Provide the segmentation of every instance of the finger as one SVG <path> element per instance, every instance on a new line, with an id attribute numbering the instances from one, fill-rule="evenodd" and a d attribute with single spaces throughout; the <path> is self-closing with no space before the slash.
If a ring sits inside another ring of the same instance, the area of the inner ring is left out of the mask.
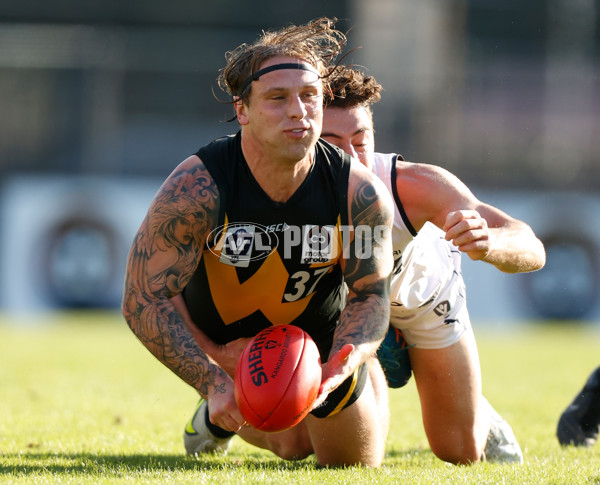
<path id="1" fill-rule="evenodd" d="M 463 246 L 470 245 L 477 245 L 476 249 L 481 249 L 485 247 L 489 246 L 491 240 L 489 231 L 486 229 L 480 228 L 478 229 L 472 229 L 458 235 L 452 239 L 453 244 L 459 248 L 464 251 Z M 470 247 L 469 249 L 474 249 L 474 247 Z"/>
<path id="2" fill-rule="evenodd" d="M 323 395 L 327 396 L 326 395 L 332 390 L 334 382 L 334 378 L 326 378 L 321 384 L 319 388 L 317 400 L 318 399 Z"/>
<path id="3" fill-rule="evenodd" d="M 487 227 L 485 220 L 480 218 L 481 219 L 466 219 L 462 220 L 447 230 L 445 236 L 446 240 L 452 240 L 456 246 L 461 243 L 456 240 L 461 237 L 469 237 L 472 239 L 476 238 L 472 235 L 482 233 L 486 231 Z"/>
<path id="4" fill-rule="evenodd" d="M 322 394 L 327 394 L 331 392 L 339 386 L 348 376 L 346 374 L 336 373 L 329 377 L 325 378 L 322 382 L 319 388 L 319 392 L 318 397 Z"/>
<path id="5" fill-rule="evenodd" d="M 315 400 L 311 408 L 311 411 L 319 407 L 324 402 L 327 397 L 328 393 L 323 393 L 319 392 L 319 394 Z"/>
<path id="6" fill-rule="evenodd" d="M 346 362 L 350 355 L 354 350 L 354 344 L 345 344 L 340 350 L 331 357 L 327 364 L 330 364 L 330 367 L 340 367 Z"/>
<path id="7" fill-rule="evenodd" d="M 339 376 L 333 376 L 335 377 L 328 378 L 323 381 L 319 388 L 317 396 L 314 402 L 313 401 L 312 410 L 318 407 L 324 402 L 325 402 L 329 394 L 338 386 L 343 382 L 343 379 L 340 379 Z"/>
<path id="8" fill-rule="evenodd" d="M 227 406 L 220 409 L 214 409 L 209 406 L 209 418 L 211 423 L 228 431 L 238 432 L 246 422 L 245 418 L 242 415 L 237 407 Z"/>
<path id="9" fill-rule="evenodd" d="M 239 432 L 243 426 L 247 425 L 247 422 L 242 418 L 241 420 L 236 417 L 232 416 L 228 416 L 223 419 L 221 424 L 216 425 L 228 431 Z"/>
<path id="10" fill-rule="evenodd" d="M 442 229 L 445 231 L 447 231 L 454 226 L 460 222 L 464 220 L 471 219 L 477 219 L 481 218 L 480 214 L 475 210 L 459 210 L 457 211 L 449 212 L 446 217 L 445 223 Z"/>

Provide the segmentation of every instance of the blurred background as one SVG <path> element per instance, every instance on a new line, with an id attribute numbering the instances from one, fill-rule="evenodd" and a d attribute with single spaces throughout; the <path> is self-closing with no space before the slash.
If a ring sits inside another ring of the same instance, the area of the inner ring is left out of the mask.
<path id="1" fill-rule="evenodd" d="M 491 324 L 520 320 L 600 322 L 600 27 L 600 3 L 596 0 L 506 0 L 498 3 L 475 0 L 341 0 L 292 2 L 228 0 L 90 0 L 84 1 L 0 0 L 0 308 L 9 313 L 37 312 L 54 308 L 119 308 L 127 250 L 156 190 L 177 163 L 217 136 L 237 131 L 237 125 L 225 122 L 233 111 L 220 100 L 216 79 L 226 51 L 253 40 L 264 30 L 325 16 L 340 18 L 338 27 L 348 32 L 349 61 L 363 66 L 384 85 L 382 101 L 374 107 L 377 151 L 402 153 L 407 160 L 439 164 L 459 176 L 481 198 L 528 222 L 545 242 L 549 261 L 544 270 L 528 275 L 505 275 L 486 265 L 463 258 L 472 320 Z"/>

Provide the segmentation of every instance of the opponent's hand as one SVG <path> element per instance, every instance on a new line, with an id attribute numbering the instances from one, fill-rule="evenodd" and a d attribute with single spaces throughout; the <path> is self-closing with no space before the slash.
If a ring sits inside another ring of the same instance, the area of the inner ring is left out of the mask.
<path id="1" fill-rule="evenodd" d="M 492 248 L 493 240 L 492 234 L 485 219 L 475 210 L 460 210 L 448 213 L 443 229 L 446 232 L 445 239 L 452 242 L 460 251 L 464 252 L 473 260 L 482 260 L 488 255 Z"/>
<path id="2" fill-rule="evenodd" d="M 315 409 L 325 401 L 329 393 L 339 386 L 345 379 L 351 375 L 354 370 L 350 364 L 350 357 L 354 349 L 354 345 L 350 344 L 346 344 L 336 353 L 332 355 L 326 363 L 322 365 L 322 379 L 318 394 L 312 408 Z"/>
<path id="3" fill-rule="evenodd" d="M 209 399 L 209 418 L 211 423 L 228 431 L 238 432 L 246 423 L 239 410 L 235 401 L 233 383 L 220 389 L 225 392 L 216 392 L 211 395 Z"/>

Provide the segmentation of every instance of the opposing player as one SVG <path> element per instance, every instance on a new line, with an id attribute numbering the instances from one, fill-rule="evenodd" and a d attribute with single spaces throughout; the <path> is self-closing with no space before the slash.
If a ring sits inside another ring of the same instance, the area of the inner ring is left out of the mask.
<path id="1" fill-rule="evenodd" d="M 375 153 L 371 104 L 380 100 L 381 87 L 373 77 L 366 77 L 358 70 L 342 68 L 330 80 L 333 97 L 326 100 L 322 137 L 358 158 L 384 181 L 396 203 L 393 236 L 395 267 L 391 288 L 391 308 L 390 331 L 378 353 L 391 387 L 403 386 L 411 375 L 411 363 L 420 398 L 425 430 L 432 450 L 440 459 L 454 463 L 472 463 L 484 459 L 503 462 L 523 462 L 522 453 L 509 424 L 498 415 L 482 395 L 478 353 L 467 309 L 460 262 L 462 252 L 472 259 L 487 262 L 505 272 L 512 273 L 538 270 L 545 264 L 545 252 L 542 244 L 528 225 L 477 199 L 459 179 L 440 167 L 406 162 L 399 155 Z"/>
<path id="2" fill-rule="evenodd" d="M 265 32 L 254 44 L 244 44 L 227 54 L 227 64 L 220 74 L 221 85 L 232 97 L 240 132 L 214 141 L 181 163 L 161 186 L 136 236 L 129 256 L 122 309 L 128 324 L 145 346 L 166 366 L 200 393 L 209 405 L 203 419 L 222 434 L 237 432 L 251 443 L 271 449 L 283 458 L 301 458 L 314 453 L 319 464 L 331 466 L 354 465 L 378 466 L 383 460 L 387 417 L 378 412 L 384 375 L 367 368 L 386 332 L 389 318 L 389 279 L 393 266 L 390 231 L 394 203 L 382 183 L 370 171 L 335 147 L 319 140 L 323 113 L 323 95 L 331 65 L 346 40 L 329 19 L 321 19 L 302 26 L 290 26 L 275 32 Z M 323 365 L 323 379 L 314 411 L 291 431 L 269 436 L 246 426 L 235 402 L 232 378 L 194 338 L 195 328 L 220 345 L 255 335 L 268 325 L 292 323 L 305 329 L 318 345 Z"/>
<path id="3" fill-rule="evenodd" d="M 593 446 L 597 441 L 600 430 L 600 366 L 591 373 L 582 389 L 575 397 L 571 403 L 561 414 L 557 427 L 557 437 L 561 445 L 588 446 Z"/>

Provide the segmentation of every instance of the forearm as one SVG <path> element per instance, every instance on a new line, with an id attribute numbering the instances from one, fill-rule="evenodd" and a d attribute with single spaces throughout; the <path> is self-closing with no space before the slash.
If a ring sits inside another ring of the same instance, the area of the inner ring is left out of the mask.
<path id="1" fill-rule="evenodd" d="M 185 302 L 181 294 L 178 294 L 170 299 L 178 313 L 180 314 L 194 338 L 202 350 L 208 354 L 215 362 L 233 378 L 235 374 L 235 372 L 239 358 L 250 338 L 242 338 L 232 341 L 225 345 L 218 344 L 195 324 L 192 318 Z"/>
<path id="2" fill-rule="evenodd" d="M 139 298 L 129 298 L 124 300 L 123 309 L 123 314 L 132 331 L 149 351 L 162 363 L 189 385 L 193 387 L 202 395 L 206 397 L 222 392 L 228 376 L 201 348 L 181 316 L 170 301 L 166 299 L 139 302 Z"/>
<path id="3" fill-rule="evenodd" d="M 169 300 L 182 318 L 189 330 L 200 347 L 204 351 L 217 361 L 216 357 L 218 354 L 221 346 L 218 345 L 195 325 L 184 300 L 182 294 L 177 294 Z"/>
<path id="4" fill-rule="evenodd" d="M 382 294 L 371 294 L 365 297 L 351 293 L 348 298 L 348 302 L 340 318 L 340 322 L 335 331 L 331 355 L 339 351 L 344 345 L 351 344 L 356 348 L 352 354 L 352 368 L 357 367 L 371 356 L 375 354 L 385 335 L 389 324 L 389 299 L 386 292 Z"/>
<path id="5" fill-rule="evenodd" d="M 545 263 L 545 250 L 543 245 L 526 223 L 516 227 L 491 229 L 493 236 L 494 244 L 483 260 L 493 265 L 501 271 L 508 273 L 518 273 L 535 271 L 541 269 Z"/>
<path id="6" fill-rule="evenodd" d="M 344 346 L 352 345 L 355 349 L 350 356 L 351 367 L 355 368 L 375 354 L 387 331 L 389 323 L 389 280 L 394 265 L 391 233 L 394 203 L 384 184 L 370 173 L 366 174 L 357 169 L 349 185 L 349 213 L 354 231 L 348 242 L 347 259 L 344 260 L 344 279 L 349 290 L 347 302 L 335 331 L 331 355 L 338 354 Z"/>

